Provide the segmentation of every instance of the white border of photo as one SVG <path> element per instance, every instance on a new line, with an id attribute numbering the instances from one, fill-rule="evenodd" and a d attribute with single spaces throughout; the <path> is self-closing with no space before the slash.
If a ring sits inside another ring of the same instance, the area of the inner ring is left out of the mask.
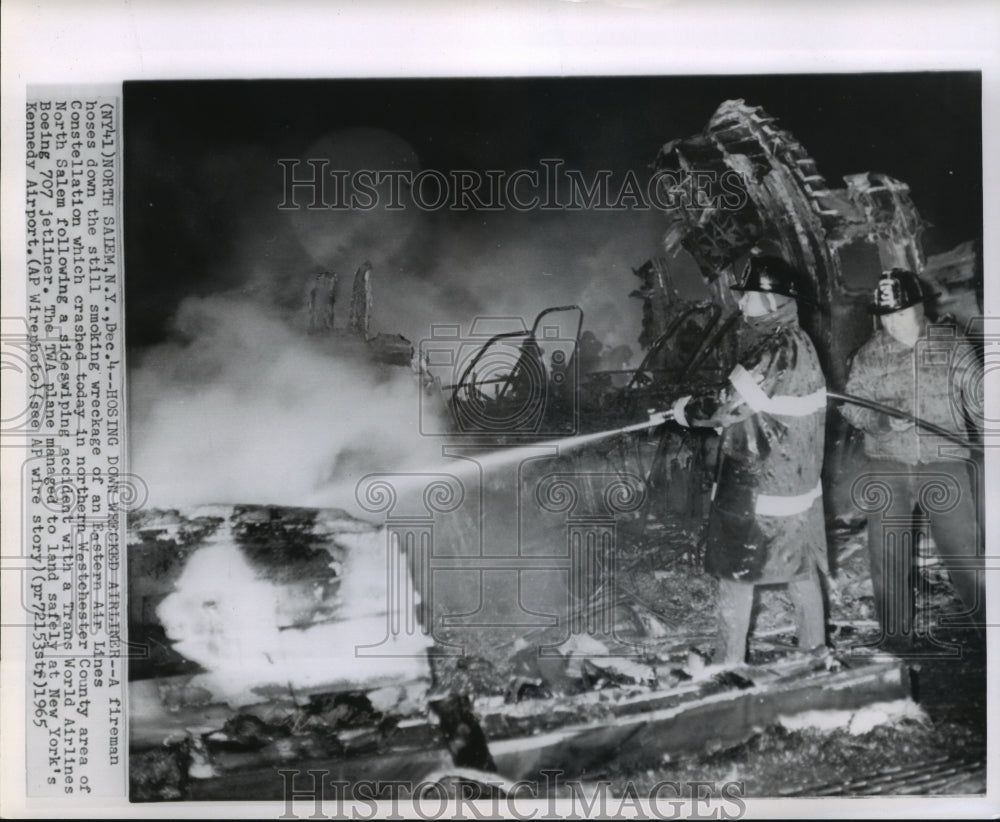
<path id="1" fill-rule="evenodd" d="M 278 3 L 218 1 L 212 3 L 86 0 L 39 3 L 11 0 L 2 4 L 2 122 L 3 315 L 16 316 L 24 302 L 24 106 L 27 87 L 119 89 L 123 80 L 262 78 L 821 73 L 933 70 L 982 70 L 984 124 L 984 226 L 1000 225 L 1000 154 L 997 137 L 1000 112 L 1000 5 L 987 2 L 915 2 L 737 3 L 718 0 L 544 0 L 513 2 L 286 2 Z M 4 631 L 2 686 L 3 767 L 0 771 L 0 811 L 6 817 L 278 817 L 283 805 L 242 803 L 135 805 L 122 800 L 30 800 L 25 797 L 24 752 L 25 671 L 23 631 Z M 959 818 L 996 816 L 1000 811 L 1000 756 L 989 757 L 986 798 L 886 798 L 747 801 L 747 816 L 838 818 L 889 816 L 896 818 Z M 18 484 L 22 454 L 16 449 L 3 449 L 3 556 L 22 553 L 9 547 L 20 531 Z M 984 232 L 986 315 L 1000 318 L 999 236 Z M 996 752 L 999 629 L 989 631 L 989 752 Z M 1000 572 L 998 506 L 987 506 L 987 565 Z M 19 573 L 3 575 L 3 611 L 6 618 L 18 603 Z M 999 418 L 1000 382 L 993 371 L 987 382 L 987 418 Z M 987 500 L 999 499 L 996 448 L 988 451 Z M 1000 625 L 997 597 L 992 596 L 988 613 L 992 626 Z M 549 802 L 538 801 L 538 818 L 545 816 Z M 308 818 L 313 808 L 303 805 L 298 818 Z"/>

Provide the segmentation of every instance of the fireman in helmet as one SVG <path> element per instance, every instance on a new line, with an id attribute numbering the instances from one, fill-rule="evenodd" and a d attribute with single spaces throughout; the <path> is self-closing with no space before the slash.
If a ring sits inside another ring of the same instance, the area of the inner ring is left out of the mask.
<path id="1" fill-rule="evenodd" d="M 876 612 L 883 632 L 879 644 L 887 650 L 905 650 L 913 644 L 914 579 L 912 575 L 916 534 L 914 511 L 919 508 L 927 519 L 939 553 L 945 558 L 953 586 L 965 606 L 964 623 L 982 625 L 985 619 L 984 581 L 981 575 L 983 542 L 979 519 L 977 490 L 970 484 L 971 451 L 919 429 L 910 421 L 845 403 L 840 411 L 851 424 L 864 432 L 864 447 L 869 463 L 852 490 L 855 503 L 867 513 L 869 554 Z M 936 325 L 931 335 L 924 304 L 933 297 L 913 272 L 899 268 L 883 273 L 874 291 L 869 310 L 880 319 L 880 326 L 853 357 L 846 391 L 851 394 L 881 403 L 966 437 L 971 429 L 981 433 L 983 416 L 982 365 L 973 347 L 950 326 Z"/>
<path id="2" fill-rule="evenodd" d="M 744 664 L 755 587 L 759 584 L 786 583 L 796 610 L 800 650 L 822 654 L 826 652 L 825 615 L 820 573 L 827 572 L 827 548 L 821 482 L 826 406 L 826 382 L 813 344 L 798 322 L 798 301 L 811 302 L 808 282 L 783 259 L 756 253 L 748 261 L 736 290 L 742 293 L 738 302 L 748 328 L 738 365 L 731 372 L 726 389 L 699 397 L 683 397 L 674 404 L 674 419 L 682 425 L 715 427 L 721 431 L 719 468 L 707 527 L 706 570 L 718 578 L 719 638 L 715 662 L 730 666 Z"/>

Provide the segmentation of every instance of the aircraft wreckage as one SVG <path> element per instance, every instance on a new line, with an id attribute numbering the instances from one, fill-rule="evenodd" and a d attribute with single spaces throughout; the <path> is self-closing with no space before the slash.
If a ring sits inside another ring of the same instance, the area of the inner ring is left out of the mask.
<path id="1" fill-rule="evenodd" d="M 822 710 L 856 711 L 872 704 L 897 705 L 911 695 L 910 673 L 900 661 L 866 657 L 835 663 L 781 652 L 760 657 L 741 673 L 711 674 L 701 654 L 711 635 L 697 573 L 679 573 L 671 564 L 696 554 L 714 456 L 710 438 L 649 424 L 648 411 L 696 387 L 721 383 L 733 364 L 740 332 L 731 285 L 751 248 L 766 246 L 810 274 L 826 308 L 803 317 L 823 360 L 831 390 L 844 388 L 847 357 L 869 331 L 865 302 L 881 270 L 898 265 L 923 273 L 961 324 L 981 312 L 979 257 L 971 242 L 926 260 L 921 246 L 922 221 L 904 183 L 874 172 L 849 175 L 844 188 L 830 188 L 803 147 L 760 108 L 727 100 L 700 134 L 664 144 L 654 163 L 667 180 L 691 179 L 690 171 L 739 172 L 748 195 L 736 211 L 706 206 L 668 211 L 664 254 L 635 269 L 643 315 L 641 366 L 624 367 L 630 352 L 604 350 L 576 305 L 545 309 L 531 328 L 483 330 L 459 367 L 436 373 L 433 350 L 415 350 L 403 337 L 370 333 L 370 265 L 355 275 L 348 329 L 333 328 L 337 276 L 318 274 L 308 291 L 309 329 L 381 367 L 412 365 L 427 397 L 452 423 L 455 458 L 448 469 L 411 478 L 368 476 L 358 486 L 358 503 L 373 516 L 363 521 L 342 511 L 246 505 L 204 506 L 182 511 L 136 511 L 130 516 L 128 541 L 132 800 L 282 798 L 281 767 L 325 769 L 333 780 L 373 779 L 504 784 L 558 768 L 568 778 L 599 774 L 609 767 L 641 769 L 745 741 L 782 718 Z M 825 483 L 831 499 L 851 469 L 842 457 L 850 432 L 833 417 Z M 629 573 L 637 569 L 690 597 L 682 603 L 659 601 L 654 589 L 629 586 Z M 866 620 L 850 608 L 836 630 L 854 631 Z M 946 773 L 962 775 L 981 766 L 975 759 Z M 551 447 L 573 436 L 580 447 Z"/>

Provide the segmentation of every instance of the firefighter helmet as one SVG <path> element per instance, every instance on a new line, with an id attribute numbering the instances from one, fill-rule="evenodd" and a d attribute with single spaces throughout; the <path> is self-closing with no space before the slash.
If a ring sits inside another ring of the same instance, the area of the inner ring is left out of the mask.
<path id="1" fill-rule="evenodd" d="M 784 260 L 778 257 L 764 254 L 752 254 L 746 264 L 735 290 L 742 291 L 755 291 L 771 293 L 787 296 L 799 301 L 815 305 L 808 282 L 799 272 Z"/>
<path id="2" fill-rule="evenodd" d="M 938 295 L 928 292 L 920 280 L 913 272 L 900 268 L 893 268 L 892 270 L 884 272 L 873 292 L 872 304 L 868 307 L 872 313 L 879 315 L 888 314 L 918 305 Z"/>

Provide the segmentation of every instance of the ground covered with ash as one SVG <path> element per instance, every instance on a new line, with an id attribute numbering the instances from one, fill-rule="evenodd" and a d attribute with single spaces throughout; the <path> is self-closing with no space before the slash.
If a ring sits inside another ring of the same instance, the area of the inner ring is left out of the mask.
<path id="1" fill-rule="evenodd" d="M 793 606 L 781 585 L 761 590 L 755 606 L 747 671 L 709 672 L 715 641 L 716 582 L 702 570 L 699 536 L 678 519 L 625 522 L 619 533 L 614 588 L 596 590 L 613 607 L 614 635 L 513 633 L 509 641 L 477 647 L 463 634 L 464 655 L 450 656 L 442 646 L 431 654 L 431 682 L 409 688 L 385 688 L 369 693 L 314 694 L 307 699 L 273 700 L 268 707 L 231 713 L 208 732 L 182 734 L 131 755 L 131 799 L 139 802 L 211 797 L 212 778 L 304 762 L 383 761 L 402 750 L 448 749 L 462 765 L 484 771 L 495 769 L 487 748 L 492 741 L 521 739 L 586 723 L 616 725 L 624 715 L 622 703 L 654 699 L 697 686 L 701 696 L 732 694 L 756 684 L 745 677 L 790 665 L 814 672 L 864 664 L 878 648 L 865 534 L 859 522 L 831 531 L 832 576 L 827 593 L 832 657 L 812 659 L 796 647 Z M 847 711 L 810 711 L 750 729 L 735 743 L 701 742 L 697 751 L 675 756 L 623 756 L 608 748 L 577 777 L 583 784 L 605 782 L 611 795 L 646 794 L 659 782 L 742 783 L 742 795 L 752 797 L 896 794 L 970 795 L 985 791 L 986 705 L 985 647 L 973 631 L 941 627 L 936 621 L 960 608 L 930 545 L 921 547 L 917 565 L 918 638 L 905 663 L 914 698 Z M 458 699 L 450 718 L 457 731 L 448 735 L 442 701 Z M 550 643 L 554 652 L 539 656 L 538 647 Z"/>
<path id="2" fill-rule="evenodd" d="M 945 573 L 937 563 L 931 547 L 920 549 L 916 569 L 917 630 L 922 633 L 908 660 L 918 712 L 876 725 L 863 733 L 849 727 L 787 728 L 781 725 L 765 729 L 743 745 L 675 763 L 668 762 L 636 779 L 636 774 L 608 773 L 614 784 L 634 779 L 640 790 L 645 781 L 676 780 L 743 781 L 747 796 L 907 794 L 973 794 L 985 791 L 986 707 L 986 656 L 983 640 L 971 631 L 934 626 L 938 617 L 961 610 Z M 830 532 L 834 573 L 827 588 L 831 646 L 847 661 L 853 653 L 863 653 L 878 640 L 868 562 L 866 532 L 861 522 Z M 655 574 L 646 598 L 665 604 L 667 617 L 681 616 L 694 632 L 712 631 L 714 599 L 713 582 L 681 559 L 657 580 Z M 757 599 L 749 662 L 761 662 L 794 650 L 794 611 L 786 592 L 779 587 L 763 590 Z"/>
<path id="3" fill-rule="evenodd" d="M 913 691 L 913 705 L 901 712 L 862 711 L 821 717 L 756 729 L 750 740 L 731 747 L 707 748 L 702 754 L 662 761 L 646 771 L 613 764 L 585 775 L 585 781 L 609 780 L 612 793 L 624 794 L 631 782 L 641 795 L 659 781 L 743 782 L 746 796 L 766 797 L 823 795 L 976 794 L 985 791 L 986 709 L 986 657 L 984 640 L 971 630 L 943 627 L 937 620 L 962 609 L 931 545 L 919 548 L 916 566 L 917 637 L 912 651 L 891 655 L 878 647 L 879 631 L 874 611 L 864 523 L 840 523 L 830 534 L 832 575 L 826 588 L 830 644 L 836 664 L 870 656 L 906 662 Z M 714 652 L 716 582 L 702 570 L 698 536 L 679 522 L 664 519 L 619 542 L 616 618 L 632 624 L 650 652 L 630 670 L 607 660 L 574 666 L 558 659 L 540 663 L 532 648 L 511 656 L 506 664 L 496 665 L 474 655 L 436 660 L 435 676 L 456 690 L 469 693 L 479 705 L 564 696 L 568 711 L 576 711 L 579 721 L 601 720 L 600 705 L 582 704 L 575 695 L 593 690 L 641 688 L 643 664 L 653 673 L 652 688 L 675 687 Z M 793 605 L 782 586 L 760 588 L 754 608 L 748 663 L 761 666 L 797 656 Z M 551 725 L 558 725 L 559 708 L 553 708 Z M 537 726 L 520 730 L 537 733 L 549 729 Z"/>

